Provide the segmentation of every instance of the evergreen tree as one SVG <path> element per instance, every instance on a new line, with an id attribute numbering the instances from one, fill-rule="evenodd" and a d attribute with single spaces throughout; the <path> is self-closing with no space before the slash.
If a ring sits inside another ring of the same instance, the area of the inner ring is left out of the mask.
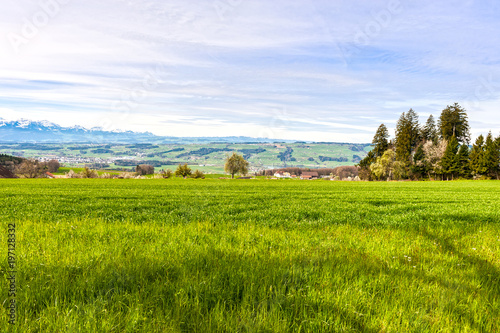
<path id="1" fill-rule="evenodd" d="M 376 159 L 375 153 L 371 149 L 367 154 L 356 166 L 360 167 L 359 168 L 359 177 L 363 180 L 373 180 L 373 175 L 370 168 L 371 164 L 375 163 Z"/>
<path id="2" fill-rule="evenodd" d="M 489 132 L 485 141 L 483 159 L 482 165 L 484 166 L 486 170 L 485 174 L 489 176 L 494 177 L 498 179 L 499 173 L 498 174 L 499 168 L 499 152 L 496 140 L 494 140 L 491 132 Z"/>
<path id="3" fill-rule="evenodd" d="M 420 140 L 420 132 L 417 113 L 414 110 L 410 109 L 407 113 L 403 113 L 400 117 L 397 124 L 396 129 L 396 138 L 395 142 L 396 158 L 397 160 L 409 165 L 412 150 L 416 148 Z"/>
<path id="4" fill-rule="evenodd" d="M 483 154 L 484 156 L 484 139 L 483 135 L 480 135 L 476 140 L 476 141 L 472 148 L 470 155 L 470 169 L 473 175 L 484 175 L 485 169 L 484 171 L 484 166 L 482 164 L 484 161 Z"/>
<path id="5" fill-rule="evenodd" d="M 372 151 L 374 152 L 376 158 L 377 157 L 382 156 L 389 146 L 388 137 L 389 139 L 389 133 L 387 128 L 385 124 L 381 124 L 378 128 L 374 137 L 372 141 L 372 143 L 374 146 Z"/>
<path id="6" fill-rule="evenodd" d="M 388 139 L 389 137 L 389 133 L 387 128 L 385 124 L 381 124 L 378 128 L 376 132 L 372 141 L 373 149 L 356 165 L 360 168 L 359 173 L 361 179 L 368 180 L 372 180 L 373 176 L 374 176 L 370 168 L 371 165 L 376 162 L 377 158 L 382 156 L 389 147 L 389 143 Z"/>
<path id="7" fill-rule="evenodd" d="M 422 139 L 421 136 L 421 131 L 420 127 L 418 114 L 412 109 L 410 109 L 407 113 L 407 120 L 409 125 L 410 135 L 411 140 L 410 141 L 412 150 L 416 148 Z"/>
<path id="8" fill-rule="evenodd" d="M 459 169 L 458 160 L 458 155 L 457 155 L 459 148 L 459 144 L 455 136 L 452 136 L 449 141 L 443 156 L 440 162 L 443 174 L 447 175 L 447 180 L 451 174 L 452 180 L 456 174 L 458 174 Z"/>
<path id="9" fill-rule="evenodd" d="M 465 145 L 461 145 L 457 155 L 458 155 L 457 159 L 458 163 L 458 173 L 460 177 L 465 178 L 469 178 L 471 173 L 469 165 L 469 150 L 468 146 L 464 144 Z"/>
<path id="10" fill-rule="evenodd" d="M 447 106 L 442 112 L 438 123 L 440 135 L 442 139 L 448 140 L 454 135 L 460 143 L 464 144 L 464 143 L 468 144 L 470 140 L 470 131 L 467 116 L 466 110 L 456 103 L 451 106 Z"/>
<path id="11" fill-rule="evenodd" d="M 426 123 L 422 130 L 422 139 L 425 141 L 431 141 L 435 144 L 437 144 L 438 138 L 439 137 L 438 132 L 436 125 L 435 120 L 433 115 L 430 115 L 426 122 Z"/>

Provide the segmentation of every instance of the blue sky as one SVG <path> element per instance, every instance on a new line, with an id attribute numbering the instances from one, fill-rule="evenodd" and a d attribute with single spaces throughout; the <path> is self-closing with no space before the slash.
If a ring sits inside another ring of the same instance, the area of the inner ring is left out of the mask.
<path id="1" fill-rule="evenodd" d="M 65 126 L 76 125 L 151 132 L 159 135 L 180 136 L 226 136 L 235 135 L 316 141 L 369 142 L 380 122 L 393 129 L 400 114 L 412 108 L 419 114 L 422 124 L 431 113 L 437 118 L 444 107 L 457 102 L 467 109 L 473 137 L 491 130 L 496 136 L 500 133 L 500 5 L 494 1 L 427 1 L 391 0 L 387 1 L 259 0 L 128 0 L 87 1 L 67 0 L 3 0 L 0 8 L 0 117 L 9 120 L 24 118 L 51 121 Z"/>

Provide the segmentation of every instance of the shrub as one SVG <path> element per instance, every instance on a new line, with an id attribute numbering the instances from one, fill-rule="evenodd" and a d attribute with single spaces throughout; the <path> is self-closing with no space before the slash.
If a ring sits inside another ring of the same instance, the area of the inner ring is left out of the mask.
<path id="1" fill-rule="evenodd" d="M 173 174 L 172 170 L 168 169 L 166 170 L 161 170 L 160 173 L 161 176 L 166 179 L 170 178 L 174 175 Z"/>
<path id="2" fill-rule="evenodd" d="M 179 165 L 176 171 L 175 170 L 175 174 L 176 176 L 180 176 L 184 178 L 185 178 L 191 175 L 192 172 L 190 168 L 188 166 L 186 162 L 184 165 L 179 164 Z"/>
<path id="3" fill-rule="evenodd" d="M 87 167 L 85 167 L 80 173 L 81 178 L 99 178 L 98 172 Z"/>
<path id="4" fill-rule="evenodd" d="M 81 178 L 81 175 L 77 173 L 76 173 L 71 169 L 67 174 L 66 172 L 66 177 L 69 178 Z"/>
<path id="5" fill-rule="evenodd" d="M 132 179 L 136 176 L 132 173 L 128 172 L 124 172 L 122 173 L 121 173 L 119 177 L 123 178 L 124 179 Z"/>
<path id="6" fill-rule="evenodd" d="M 102 174 L 99 178 L 106 179 L 112 179 L 114 176 L 108 173 L 106 173 Z"/>
<path id="7" fill-rule="evenodd" d="M 204 173 L 203 172 L 199 170 L 195 170 L 194 174 L 193 172 L 192 178 L 198 179 L 202 178 L 206 178 L 204 176 Z"/>

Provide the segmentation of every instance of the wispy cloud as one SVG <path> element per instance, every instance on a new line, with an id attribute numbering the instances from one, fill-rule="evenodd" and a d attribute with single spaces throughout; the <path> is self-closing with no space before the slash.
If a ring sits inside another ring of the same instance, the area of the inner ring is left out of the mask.
<path id="1" fill-rule="evenodd" d="M 383 121 L 392 127 L 401 112 L 413 108 L 423 116 L 437 115 L 447 105 L 457 101 L 467 108 L 475 133 L 487 129 L 499 132 L 500 74 L 498 47 L 500 40 L 499 5 L 492 1 L 422 1 L 417 3 L 406 0 L 369 1 L 233 1 L 223 0 L 205 1 L 155 0 L 133 1 L 18 0 L 4 2 L 0 15 L 0 117 L 46 119 L 57 123 L 150 131 L 160 135 L 203 136 L 238 135 L 258 136 L 272 135 L 276 138 L 333 141 L 370 142 L 373 135 L 372 131 Z"/>

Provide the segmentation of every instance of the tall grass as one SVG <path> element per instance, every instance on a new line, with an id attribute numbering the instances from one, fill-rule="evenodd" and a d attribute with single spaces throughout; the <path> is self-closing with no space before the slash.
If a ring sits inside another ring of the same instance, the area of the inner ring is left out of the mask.
<path id="1" fill-rule="evenodd" d="M 0 316 L 0 331 L 35 332 L 424 332 L 496 332 L 500 326 L 500 229 L 498 223 L 500 215 L 499 184 L 494 182 L 358 183 L 300 181 L 160 180 L 77 180 L 2 180 L 0 190 L 3 200 L 0 207 L 4 225 L 15 220 L 17 227 L 18 279 L 18 321 L 15 327 L 9 327 L 4 310 Z M 0 244 L 6 244 L 6 231 L 0 235 Z M 2 272 L 7 271 L 6 262 L 2 261 Z M 2 302 L 8 297 L 3 291 Z"/>

